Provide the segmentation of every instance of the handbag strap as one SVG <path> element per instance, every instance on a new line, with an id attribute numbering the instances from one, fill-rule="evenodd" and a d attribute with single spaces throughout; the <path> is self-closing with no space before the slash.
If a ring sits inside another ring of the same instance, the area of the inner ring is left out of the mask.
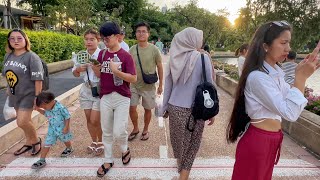
<path id="1" fill-rule="evenodd" d="M 140 65 L 141 73 L 144 74 L 142 67 L 142 65 L 140 59 L 138 48 L 138 43 L 136 46 L 137 55 L 139 64 Z"/>
<path id="2" fill-rule="evenodd" d="M 87 68 L 86 71 L 87 75 L 89 86 L 90 84 L 90 88 L 92 86 L 91 83 L 90 79 L 89 78 L 89 74 Z"/>
<path id="3" fill-rule="evenodd" d="M 204 80 L 204 82 L 207 82 L 206 73 L 205 68 L 204 55 L 205 54 L 201 54 L 202 68 L 202 73 Z"/>

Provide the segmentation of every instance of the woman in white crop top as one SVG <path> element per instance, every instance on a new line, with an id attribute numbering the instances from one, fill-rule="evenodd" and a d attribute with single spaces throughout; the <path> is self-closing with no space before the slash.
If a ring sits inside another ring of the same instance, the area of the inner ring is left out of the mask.
<path id="1" fill-rule="evenodd" d="M 77 63 L 77 58 L 75 55 L 74 60 L 75 64 L 72 70 L 74 76 L 78 78 L 82 74 L 84 82 L 80 90 L 79 97 L 81 107 L 84 111 L 86 116 L 87 123 L 87 127 L 92 140 L 92 142 L 87 148 L 87 154 L 93 154 L 97 156 L 104 152 L 104 147 L 102 141 L 102 132 L 100 122 L 100 97 L 93 97 L 91 87 L 97 87 L 101 80 L 95 75 L 93 71 L 90 63 L 82 64 Z M 98 32 L 94 29 L 88 29 L 84 34 L 84 42 L 86 49 L 89 54 L 91 59 L 97 60 L 100 50 L 98 47 L 100 36 Z"/>
<path id="2" fill-rule="evenodd" d="M 284 81 L 284 73 L 277 63 L 284 61 L 290 50 L 291 32 L 291 26 L 285 21 L 275 21 L 263 24 L 256 31 L 249 48 L 243 70 L 238 84 L 233 111 L 227 129 L 227 142 L 232 143 L 237 141 L 238 137 L 242 136 L 238 143 L 236 153 L 236 159 L 233 172 L 232 180 L 271 180 L 274 166 L 279 161 L 282 140 L 283 136 L 281 129 L 281 119 L 292 121 L 296 121 L 307 103 L 307 101 L 303 95 L 306 79 L 312 75 L 316 69 L 320 68 L 319 61 L 316 55 L 319 51 L 320 43 L 310 56 L 305 59 L 297 66 L 295 74 L 295 81 L 292 87 Z"/>

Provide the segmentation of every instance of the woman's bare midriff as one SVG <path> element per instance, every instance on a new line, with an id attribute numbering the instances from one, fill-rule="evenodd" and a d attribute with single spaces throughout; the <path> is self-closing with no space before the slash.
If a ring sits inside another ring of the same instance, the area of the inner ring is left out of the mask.
<path id="1" fill-rule="evenodd" d="M 260 129 L 267 130 L 265 131 L 278 132 L 280 129 L 281 131 L 281 121 L 273 119 L 252 119 L 251 121 L 252 123 L 250 124 Z"/>

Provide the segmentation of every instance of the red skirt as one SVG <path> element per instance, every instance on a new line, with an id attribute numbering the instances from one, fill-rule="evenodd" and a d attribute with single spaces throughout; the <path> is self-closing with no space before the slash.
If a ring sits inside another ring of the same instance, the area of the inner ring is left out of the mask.
<path id="1" fill-rule="evenodd" d="M 235 162 L 233 171 L 232 180 L 271 180 L 273 171 L 274 165 L 278 163 L 280 157 L 281 145 L 283 137 L 283 134 L 281 130 L 277 132 L 272 132 L 260 129 L 251 125 L 250 125 L 248 129 L 243 136 L 239 141 L 237 145 Z"/>

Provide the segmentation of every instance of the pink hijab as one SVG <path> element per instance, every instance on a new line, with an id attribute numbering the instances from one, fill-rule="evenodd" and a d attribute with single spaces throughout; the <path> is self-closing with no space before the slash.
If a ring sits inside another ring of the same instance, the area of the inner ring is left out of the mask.
<path id="1" fill-rule="evenodd" d="M 171 43 L 170 54 L 170 59 L 169 63 L 170 71 L 172 75 L 173 84 L 176 84 L 178 80 L 182 74 L 183 70 L 186 69 L 183 79 L 184 83 L 186 83 L 186 82 L 192 73 L 195 66 L 197 60 L 199 59 L 200 53 L 198 50 L 202 47 L 203 41 L 203 31 L 192 27 L 188 27 L 183 30 L 175 35 Z"/>

